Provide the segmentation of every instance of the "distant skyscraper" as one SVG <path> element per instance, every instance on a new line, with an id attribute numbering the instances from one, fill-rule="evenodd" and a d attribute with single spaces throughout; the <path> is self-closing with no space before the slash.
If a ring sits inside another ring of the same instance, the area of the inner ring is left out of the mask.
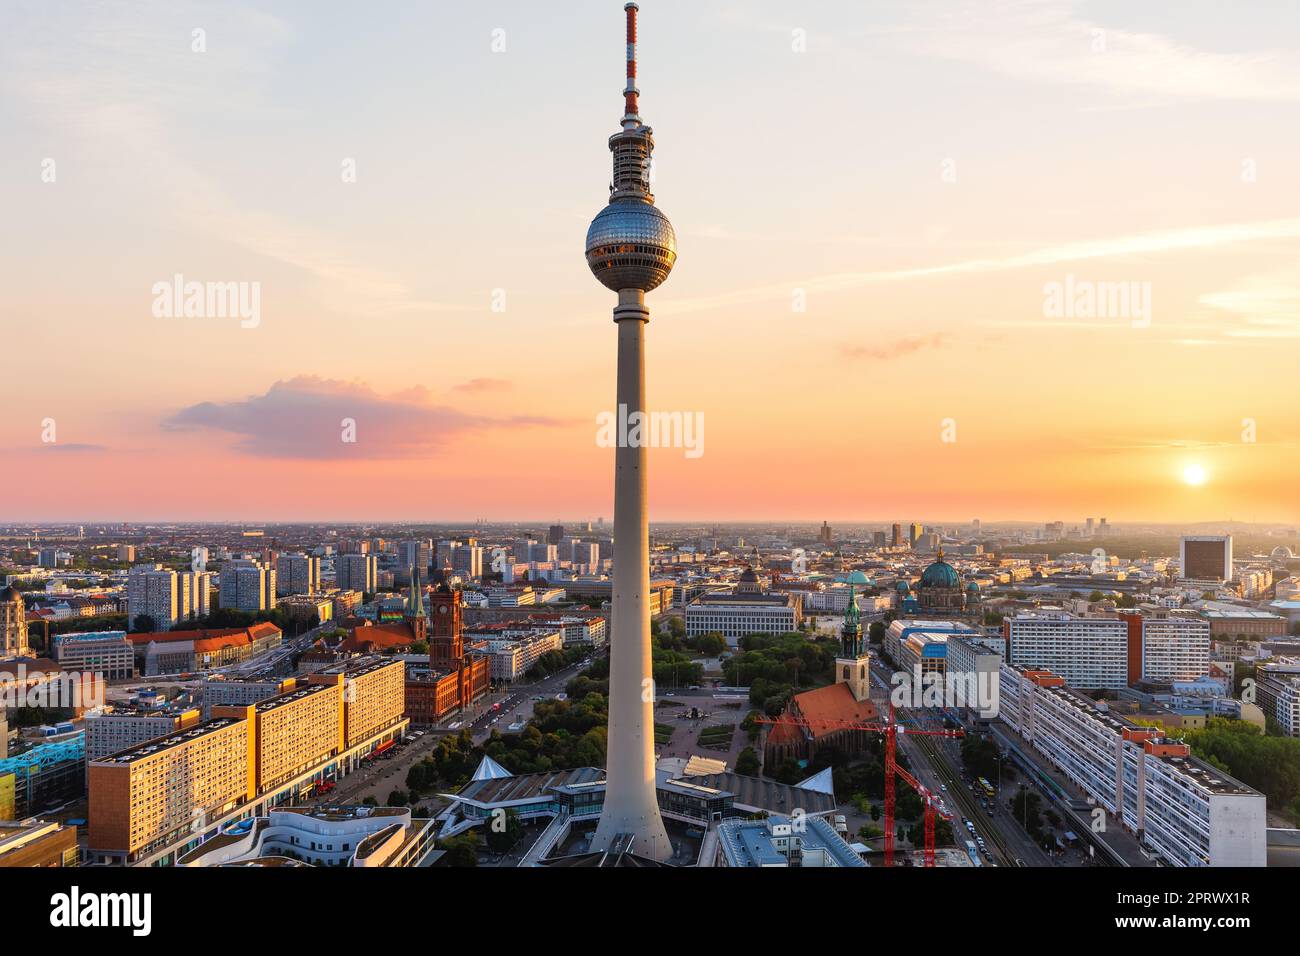
<path id="1" fill-rule="evenodd" d="M 164 568 L 161 564 L 132 566 L 128 578 L 128 628 L 146 627 L 152 631 L 166 631 L 174 627 L 180 618 L 180 601 L 178 575 L 174 570 Z"/>
<path id="2" fill-rule="evenodd" d="M 891 526 L 891 545 L 894 547 L 899 547 L 902 543 L 902 526 L 896 523 Z"/>
<path id="3" fill-rule="evenodd" d="M 653 714 L 655 696 L 651 668 L 646 445 L 624 442 L 615 449 L 615 505 L 608 735 L 605 796 L 599 823 L 590 843 L 591 851 L 607 851 L 614 845 L 660 862 L 673 855 L 656 799 Z M 627 68 L 622 130 L 609 138 L 614 170 L 608 205 L 593 220 L 586 238 L 586 258 L 593 273 L 604 286 L 619 295 L 613 316 L 618 329 L 616 403 L 621 414 L 642 416 L 645 412 L 645 327 L 650 319 L 644 296 L 667 279 L 676 259 L 675 235 L 668 218 L 655 207 L 650 185 L 653 133 L 639 117 L 635 57 L 637 4 L 626 4 Z"/>
<path id="4" fill-rule="evenodd" d="M 1185 536 L 1180 539 L 1180 560 L 1181 574 L 1183 578 L 1199 580 L 1228 581 L 1233 577 L 1232 535 L 1224 536 Z"/>
<path id="5" fill-rule="evenodd" d="M 558 524 L 550 526 L 548 533 L 548 543 L 557 545 L 563 540 L 565 533 L 565 529 L 563 525 Z"/>
<path id="6" fill-rule="evenodd" d="M 207 571 L 208 551 L 207 547 L 197 546 L 191 550 L 191 571 L 202 572 Z"/>
<path id="7" fill-rule="evenodd" d="M 833 541 L 833 531 L 827 522 L 824 521 L 819 533 L 819 539 L 823 544 L 830 545 Z"/>
<path id="8" fill-rule="evenodd" d="M 914 546 L 919 537 L 924 533 L 924 526 L 914 522 L 909 525 L 909 543 Z"/>
<path id="9" fill-rule="evenodd" d="M 319 557 L 297 554 L 281 555 L 276 562 L 276 572 L 277 576 L 276 591 L 277 596 L 318 593 L 320 589 L 320 561 Z"/>
<path id="10" fill-rule="evenodd" d="M 242 559 L 226 562 L 221 566 L 219 600 L 221 608 L 253 612 L 271 609 L 274 605 L 277 581 L 277 570 L 258 561 Z"/>
<path id="11" fill-rule="evenodd" d="M 336 583 L 341 590 L 355 590 L 364 593 L 372 593 L 377 589 L 378 565 L 376 557 L 367 553 L 353 553 L 339 556 L 336 561 Z"/>
<path id="12" fill-rule="evenodd" d="M 467 545 L 456 549 L 453 560 L 453 568 L 473 579 L 481 578 L 483 574 L 484 549 L 480 546 L 474 545 Z"/>
<path id="13" fill-rule="evenodd" d="M 414 567 L 418 570 L 421 579 L 426 579 L 430 567 L 433 560 L 433 546 L 430 539 L 416 539 L 399 541 L 397 548 L 397 564 L 405 576 L 409 576 L 409 569 Z"/>

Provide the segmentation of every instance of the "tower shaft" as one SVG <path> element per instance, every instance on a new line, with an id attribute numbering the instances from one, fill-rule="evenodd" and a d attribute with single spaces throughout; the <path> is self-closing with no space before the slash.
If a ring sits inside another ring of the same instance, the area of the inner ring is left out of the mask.
<path id="1" fill-rule="evenodd" d="M 632 838 L 627 848 L 636 854 L 661 861 L 671 857 L 671 848 L 657 804 L 653 731 L 654 688 L 652 679 L 648 547 L 647 450 L 644 444 L 626 442 L 616 448 L 615 463 L 614 550 L 609 710 L 605 797 L 601 817 L 590 847 L 594 851 L 608 850 L 619 837 Z M 631 417 L 634 412 L 645 413 L 645 327 L 650 317 L 641 290 L 622 290 L 613 316 L 618 328 L 617 403 Z"/>

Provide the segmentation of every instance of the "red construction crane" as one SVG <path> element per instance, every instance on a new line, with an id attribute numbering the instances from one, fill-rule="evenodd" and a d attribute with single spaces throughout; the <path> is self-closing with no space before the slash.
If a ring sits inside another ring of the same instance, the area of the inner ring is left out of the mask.
<path id="1" fill-rule="evenodd" d="M 925 846 L 924 865 L 931 868 L 935 865 L 934 844 L 936 814 L 952 822 L 952 815 L 937 808 L 934 795 L 913 776 L 896 763 L 896 739 L 898 734 L 933 736 L 954 739 L 964 736 L 962 729 L 918 729 L 901 726 L 896 719 L 891 700 L 887 719 L 883 724 L 852 720 L 824 719 L 810 720 L 787 713 L 778 718 L 758 717 L 756 722 L 774 725 L 785 721 L 815 731 L 844 730 L 859 730 L 882 734 L 885 738 L 885 830 L 884 834 L 885 866 L 893 867 L 895 832 L 895 776 L 901 777 L 924 801 Z"/>

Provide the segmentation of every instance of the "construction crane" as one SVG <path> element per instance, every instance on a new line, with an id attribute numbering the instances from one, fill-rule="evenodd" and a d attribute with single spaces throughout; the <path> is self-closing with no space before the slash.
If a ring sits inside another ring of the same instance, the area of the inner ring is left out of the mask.
<path id="1" fill-rule="evenodd" d="M 892 700 L 889 705 L 888 719 L 882 723 L 835 719 L 810 720 L 787 713 L 778 718 L 758 717 L 756 722 L 774 725 L 785 721 L 812 731 L 857 730 L 882 734 L 885 739 L 885 819 L 884 847 L 886 867 L 893 867 L 895 835 L 895 777 L 901 777 L 921 798 L 924 805 L 925 867 L 934 867 L 935 816 L 939 816 L 951 822 L 954 818 L 944 810 L 938 808 L 934 794 L 915 777 L 896 763 L 896 741 L 899 734 L 933 736 L 952 739 L 964 737 L 962 729 L 924 729 L 904 727 L 896 720 Z"/>

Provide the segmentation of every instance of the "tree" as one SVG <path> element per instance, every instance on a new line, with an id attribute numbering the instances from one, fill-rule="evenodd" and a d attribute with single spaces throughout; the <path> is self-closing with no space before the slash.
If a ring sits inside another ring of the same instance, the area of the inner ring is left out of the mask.
<path id="1" fill-rule="evenodd" d="M 868 628 L 868 634 L 869 642 L 874 645 L 878 645 L 882 644 L 886 633 L 886 627 L 884 623 L 880 621 L 872 621 Z"/>
<path id="2" fill-rule="evenodd" d="M 495 814 L 487 820 L 486 843 L 490 849 L 497 853 L 503 854 L 516 845 L 523 836 L 523 825 L 517 812 L 512 809 L 507 809 L 503 817 Z"/>
<path id="3" fill-rule="evenodd" d="M 396 789 L 390 793 L 385 806 L 392 807 L 403 807 L 408 805 L 409 801 L 407 793 L 400 789 Z"/>
<path id="4" fill-rule="evenodd" d="M 478 865 L 478 834 L 471 832 L 442 841 L 439 848 L 445 850 L 446 854 L 443 859 L 445 865 L 453 867 L 474 867 Z"/>
<path id="5" fill-rule="evenodd" d="M 760 764 L 756 753 L 753 747 L 749 746 L 744 748 L 739 755 L 735 765 L 735 773 L 744 776 L 758 776 L 760 772 Z"/>

